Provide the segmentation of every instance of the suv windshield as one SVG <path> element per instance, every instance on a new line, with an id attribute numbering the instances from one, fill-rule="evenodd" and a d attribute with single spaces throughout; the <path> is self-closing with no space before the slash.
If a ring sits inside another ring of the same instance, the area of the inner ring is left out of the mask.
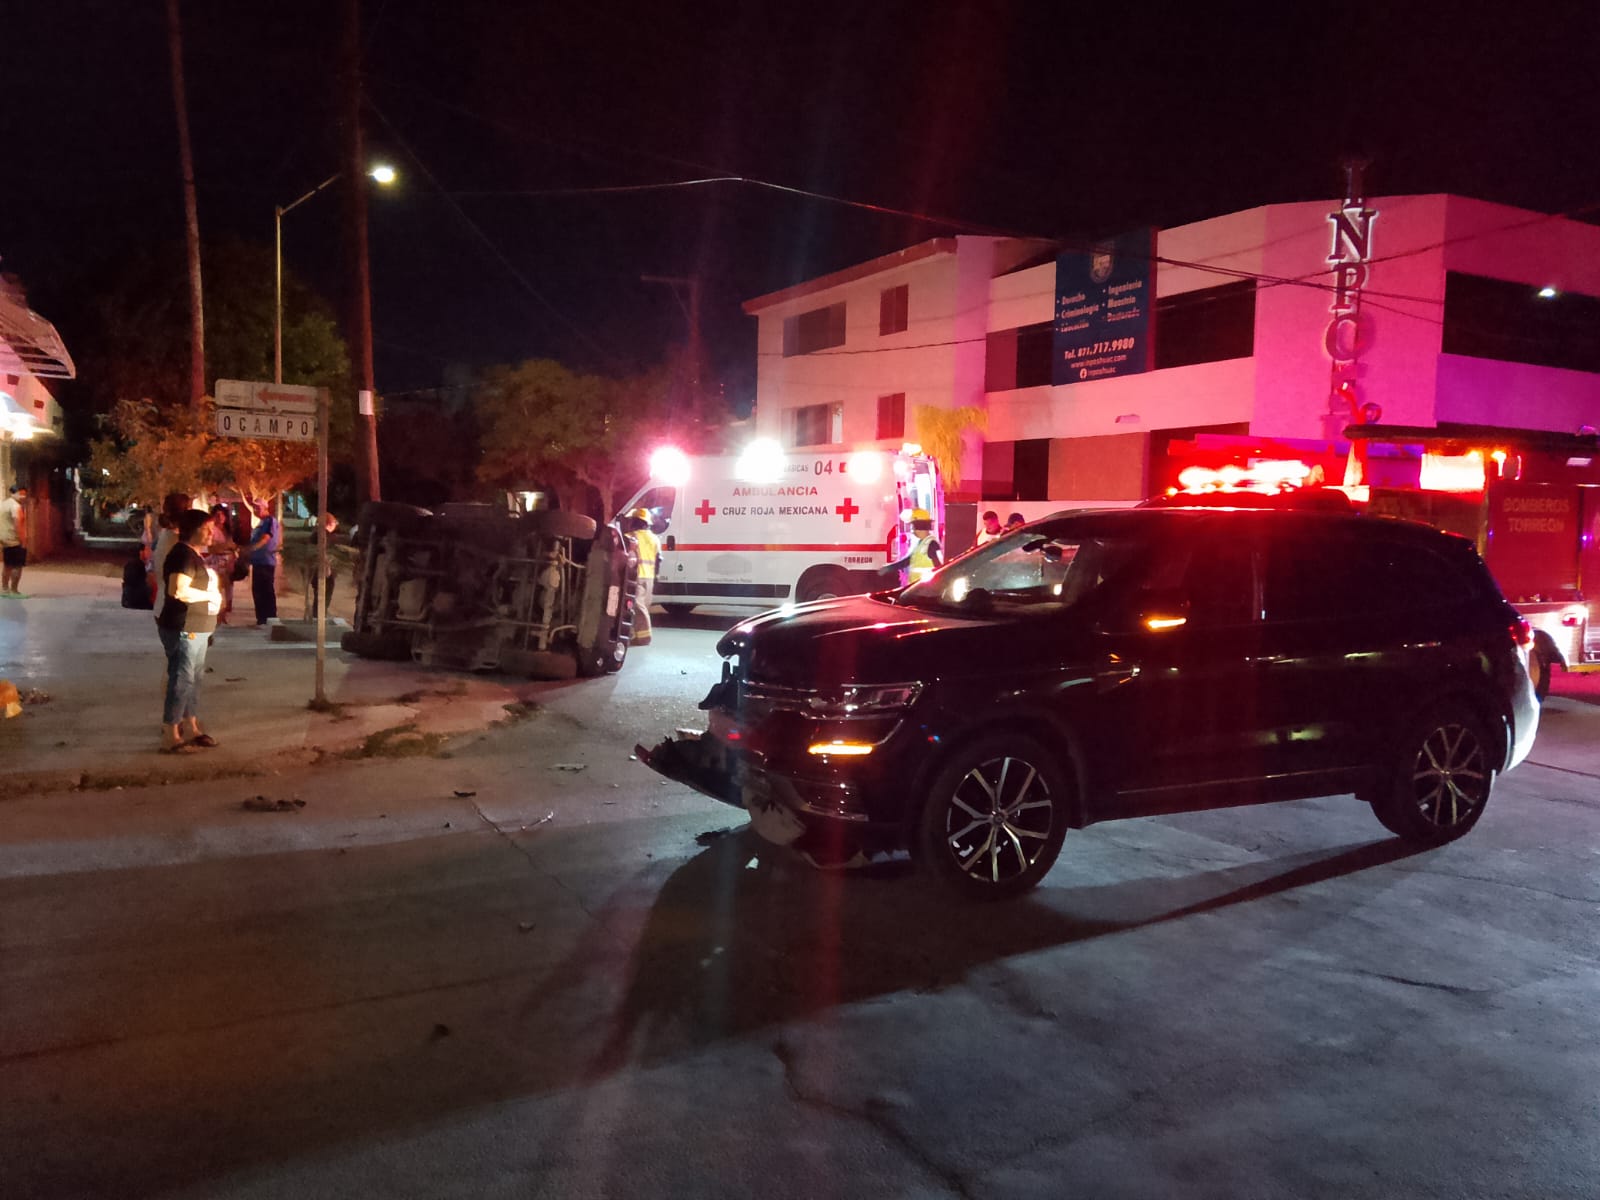
<path id="1" fill-rule="evenodd" d="M 1129 572 L 1143 543 L 1126 537 L 1087 537 L 1024 528 L 952 561 L 929 579 L 911 585 L 900 593 L 895 602 L 905 606 L 974 609 L 992 606 L 1059 610 L 1075 606 Z"/>

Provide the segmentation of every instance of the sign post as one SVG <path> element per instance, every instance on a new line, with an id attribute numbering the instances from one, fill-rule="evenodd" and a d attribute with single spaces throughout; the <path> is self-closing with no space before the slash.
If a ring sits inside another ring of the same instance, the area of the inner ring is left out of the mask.
<path id="1" fill-rule="evenodd" d="M 327 580 L 327 499 L 329 470 L 328 457 L 330 419 L 330 401 L 328 389 L 318 390 L 317 482 L 318 494 L 316 579 L 313 586 L 317 607 L 315 649 L 315 703 L 319 706 L 326 705 L 325 684 L 325 650 L 328 595 Z"/>

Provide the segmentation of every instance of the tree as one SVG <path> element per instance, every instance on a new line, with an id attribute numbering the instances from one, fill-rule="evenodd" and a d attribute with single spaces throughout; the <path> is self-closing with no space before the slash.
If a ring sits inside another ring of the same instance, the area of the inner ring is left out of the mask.
<path id="1" fill-rule="evenodd" d="M 215 409 L 210 397 L 203 397 L 200 408 L 129 401 L 119 402 L 108 420 L 111 436 L 93 441 L 87 471 L 100 498 L 121 503 L 133 502 L 155 509 L 166 494 L 177 492 L 198 495 L 231 485 L 248 501 L 269 501 L 307 476 L 315 469 L 315 449 L 311 443 L 223 438 L 214 435 Z"/>
<path id="2" fill-rule="evenodd" d="M 478 473 L 482 481 L 513 489 L 539 481 L 555 489 L 564 508 L 585 509 L 584 494 L 593 488 L 603 517 L 614 515 L 616 498 L 623 487 L 642 478 L 649 449 L 666 439 L 694 450 L 721 411 L 720 401 L 687 383 L 681 359 L 675 357 L 656 369 L 620 379 L 578 373 L 552 360 L 532 360 L 514 367 L 498 367 L 487 373 L 475 394 L 482 430 L 483 454 Z"/>
<path id="3" fill-rule="evenodd" d="M 90 409 L 108 414 L 120 400 L 151 401 L 163 405 L 188 402 L 187 304 L 182 270 L 183 248 L 174 243 L 150 249 L 134 249 L 84 284 L 81 293 L 92 298 L 78 318 L 74 346 Z M 205 246 L 205 284 L 208 301 L 208 361 L 216 377 L 266 381 L 273 377 L 274 257 L 271 248 L 235 239 L 224 239 Z M 349 395 L 352 387 L 348 354 L 329 303 L 286 270 L 284 282 L 284 382 L 330 387 L 336 395 Z M 352 423 L 345 405 L 335 405 L 334 448 L 347 451 Z"/>
<path id="4" fill-rule="evenodd" d="M 207 449 L 213 439 L 207 424 L 208 411 L 179 405 L 159 406 L 151 402 L 119 401 L 107 420 L 112 436 L 92 442 L 86 472 L 100 498 L 117 503 L 137 503 L 146 508 L 156 508 L 164 496 L 175 491 L 192 494 L 203 486 Z"/>
<path id="5" fill-rule="evenodd" d="M 966 434 L 985 429 L 987 413 L 983 409 L 969 406 L 952 409 L 923 405 L 915 408 L 915 432 L 924 450 L 938 463 L 947 491 L 958 491 L 963 476 L 962 465 Z"/>

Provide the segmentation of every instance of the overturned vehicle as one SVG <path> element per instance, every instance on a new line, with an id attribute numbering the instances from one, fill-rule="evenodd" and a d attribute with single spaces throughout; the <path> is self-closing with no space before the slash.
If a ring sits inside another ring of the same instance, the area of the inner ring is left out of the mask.
<path id="1" fill-rule="evenodd" d="M 435 512 L 400 503 L 370 503 L 361 511 L 356 538 L 361 554 L 355 622 L 340 644 L 355 655 L 468 670 L 495 670 L 542 680 L 594 676 L 621 668 L 633 628 L 637 559 L 632 540 L 584 515 L 555 510 L 518 514 L 485 505 L 445 505 Z"/>

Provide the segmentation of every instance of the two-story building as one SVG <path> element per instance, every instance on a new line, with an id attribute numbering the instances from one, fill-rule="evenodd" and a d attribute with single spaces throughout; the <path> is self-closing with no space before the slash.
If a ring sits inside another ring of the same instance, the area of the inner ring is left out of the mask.
<path id="1" fill-rule="evenodd" d="M 75 367 L 54 326 L 29 308 L 20 285 L 10 276 L 0 276 L 0 496 L 15 485 L 29 488 L 29 548 L 39 554 L 58 546 L 65 534 L 65 499 L 70 493 L 60 466 L 51 451 L 61 446 L 64 432 L 63 412 L 43 381 L 74 377 Z"/>
<path id="2" fill-rule="evenodd" d="M 1346 426 L 1364 421 L 1411 428 L 1576 431 L 1600 424 L 1600 227 L 1452 195 L 1434 194 L 1268 205 L 1171 229 L 1147 230 L 1087 245 L 972 236 L 937 239 L 746 302 L 758 322 L 756 432 L 794 448 L 884 446 L 918 440 L 918 408 L 976 408 L 984 415 L 965 441 L 962 499 L 1004 502 L 1033 516 L 1064 504 L 1133 502 L 1170 484 L 1183 463 L 1210 445 L 1261 443 L 1262 453 L 1341 461 Z"/>

